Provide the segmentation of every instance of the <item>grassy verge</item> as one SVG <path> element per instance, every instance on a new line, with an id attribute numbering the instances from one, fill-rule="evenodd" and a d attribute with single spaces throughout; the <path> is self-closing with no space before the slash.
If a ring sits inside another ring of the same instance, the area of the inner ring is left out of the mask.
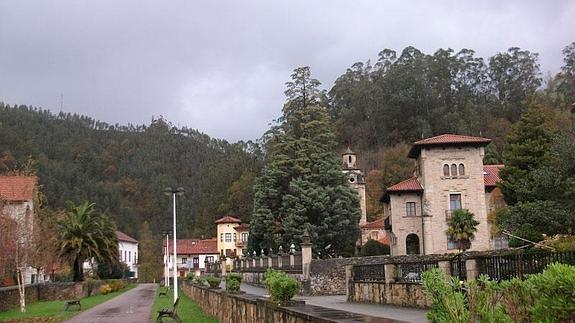
<path id="1" fill-rule="evenodd" d="M 177 311 L 182 323 L 193 322 L 211 322 L 218 323 L 217 319 L 204 313 L 200 307 L 194 303 L 180 289 L 178 294 L 180 299 Z M 168 296 L 158 297 L 159 291 L 164 289 L 160 287 L 156 292 L 154 303 L 152 309 L 152 321 L 155 321 L 158 315 L 158 311 L 163 308 L 173 309 L 173 290 L 168 291 Z M 171 322 L 171 319 L 165 319 L 166 322 Z"/>
<path id="2" fill-rule="evenodd" d="M 43 301 L 27 304 L 25 313 L 20 312 L 20 308 L 4 312 L 0 312 L 0 321 L 9 321 L 20 322 L 24 321 L 37 322 L 61 322 L 81 312 L 74 310 L 78 307 L 71 307 L 68 311 L 64 311 L 64 307 L 65 301 L 61 300 L 57 300 L 55 301 Z M 122 290 L 107 294 L 108 295 L 97 295 L 84 298 L 81 299 L 82 311 L 86 310 L 113 298 L 137 286 L 133 283 Z"/>

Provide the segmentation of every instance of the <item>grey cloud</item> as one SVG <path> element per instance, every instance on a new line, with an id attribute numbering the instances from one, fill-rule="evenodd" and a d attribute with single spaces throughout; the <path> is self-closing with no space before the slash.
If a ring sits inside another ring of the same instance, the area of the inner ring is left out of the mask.
<path id="1" fill-rule="evenodd" d="M 29 104 L 59 111 L 60 92 L 65 94 L 65 111 L 80 112 L 111 123 L 148 123 L 152 116 L 162 115 L 179 125 L 194 127 L 213 136 L 234 140 L 258 138 L 267 128 L 268 123 L 279 116 L 283 101 L 284 84 L 295 66 L 310 65 L 315 76 L 329 89 L 337 76 L 356 61 L 374 60 L 382 48 L 401 49 L 409 44 L 430 53 L 441 47 L 471 48 L 484 58 L 515 45 L 540 53 L 542 71 L 557 72 L 561 64 L 561 48 L 575 40 L 575 3 L 568 1 L 416 1 L 399 3 L 395 1 L 171 1 L 71 1 L 0 1 L 0 100 L 9 103 Z"/>

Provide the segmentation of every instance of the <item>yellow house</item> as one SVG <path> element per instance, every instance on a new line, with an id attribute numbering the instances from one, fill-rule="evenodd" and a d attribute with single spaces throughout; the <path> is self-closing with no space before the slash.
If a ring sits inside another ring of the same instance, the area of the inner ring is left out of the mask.
<path id="1" fill-rule="evenodd" d="M 243 254 L 243 250 L 247 245 L 249 233 L 249 224 L 242 224 L 240 219 L 232 216 L 225 216 L 215 221 L 217 228 L 217 248 L 220 254 L 229 257 L 241 256 Z"/>

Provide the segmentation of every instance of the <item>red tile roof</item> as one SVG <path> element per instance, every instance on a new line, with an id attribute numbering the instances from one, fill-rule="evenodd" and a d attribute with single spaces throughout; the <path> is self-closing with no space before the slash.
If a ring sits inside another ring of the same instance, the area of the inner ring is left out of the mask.
<path id="1" fill-rule="evenodd" d="M 481 146 L 485 146 L 491 142 L 491 139 L 479 137 L 459 135 L 453 134 L 444 134 L 428 138 L 415 142 L 409 152 L 408 156 L 412 158 L 417 158 L 420 152 L 422 146 L 431 146 L 454 145 L 462 145 Z"/>
<path id="2" fill-rule="evenodd" d="M 361 226 L 362 229 L 384 229 L 384 225 L 385 219 L 382 218 L 371 222 L 368 222 Z"/>
<path id="3" fill-rule="evenodd" d="M 34 191 L 37 181 L 37 177 L 33 176 L 0 176 L 0 199 L 7 201 L 27 201 L 32 200 L 34 195 Z"/>
<path id="4" fill-rule="evenodd" d="M 215 221 L 216 224 L 227 223 L 241 223 L 241 220 L 238 218 L 230 216 L 225 216 Z"/>
<path id="5" fill-rule="evenodd" d="M 419 192 L 423 191 L 423 188 L 415 176 L 411 178 L 403 181 L 387 188 L 387 192 Z"/>
<path id="6" fill-rule="evenodd" d="M 177 254 L 183 255 L 204 254 L 218 254 L 217 245 L 217 238 L 213 238 L 201 240 L 197 239 L 177 239 Z M 174 241 L 170 240 L 169 247 L 169 253 L 173 253 L 173 242 Z M 165 245 L 167 241 L 163 240 L 162 254 L 165 254 Z"/>
<path id="7" fill-rule="evenodd" d="M 486 187 L 494 187 L 502 180 L 499 176 L 499 171 L 505 166 L 503 165 L 484 165 L 484 182 Z"/>
<path id="8" fill-rule="evenodd" d="M 137 243 L 139 242 L 135 239 L 120 231 L 116 231 L 116 236 L 119 242 L 120 241 L 124 241 L 133 243 Z"/>

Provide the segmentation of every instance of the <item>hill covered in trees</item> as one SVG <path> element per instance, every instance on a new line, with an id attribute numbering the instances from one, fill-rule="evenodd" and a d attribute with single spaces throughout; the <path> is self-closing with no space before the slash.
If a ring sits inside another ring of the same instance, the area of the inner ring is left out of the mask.
<path id="1" fill-rule="evenodd" d="M 0 103 L 0 174 L 19 169 L 33 168 L 37 173 L 45 200 L 44 205 L 53 210 L 64 207 L 66 200 L 81 202 L 87 200 L 95 202 L 99 209 L 107 211 L 115 219 L 119 229 L 131 235 L 138 236 L 138 229 L 143 221 L 148 221 L 153 231 L 157 233 L 170 228 L 172 219 L 171 197 L 163 195 L 163 188 L 170 186 L 181 186 L 186 189 L 185 198 L 179 198 L 179 236 L 208 236 L 213 234 L 213 220 L 223 214 L 232 213 L 241 217 L 249 217 L 252 201 L 251 189 L 253 180 L 259 169 L 260 159 L 257 146 L 249 142 L 230 143 L 212 138 L 195 130 L 184 128 L 178 129 L 162 118 L 154 119 L 148 126 L 112 126 L 84 116 L 61 113 L 56 115 L 44 110 L 23 106 L 10 106 Z"/>

